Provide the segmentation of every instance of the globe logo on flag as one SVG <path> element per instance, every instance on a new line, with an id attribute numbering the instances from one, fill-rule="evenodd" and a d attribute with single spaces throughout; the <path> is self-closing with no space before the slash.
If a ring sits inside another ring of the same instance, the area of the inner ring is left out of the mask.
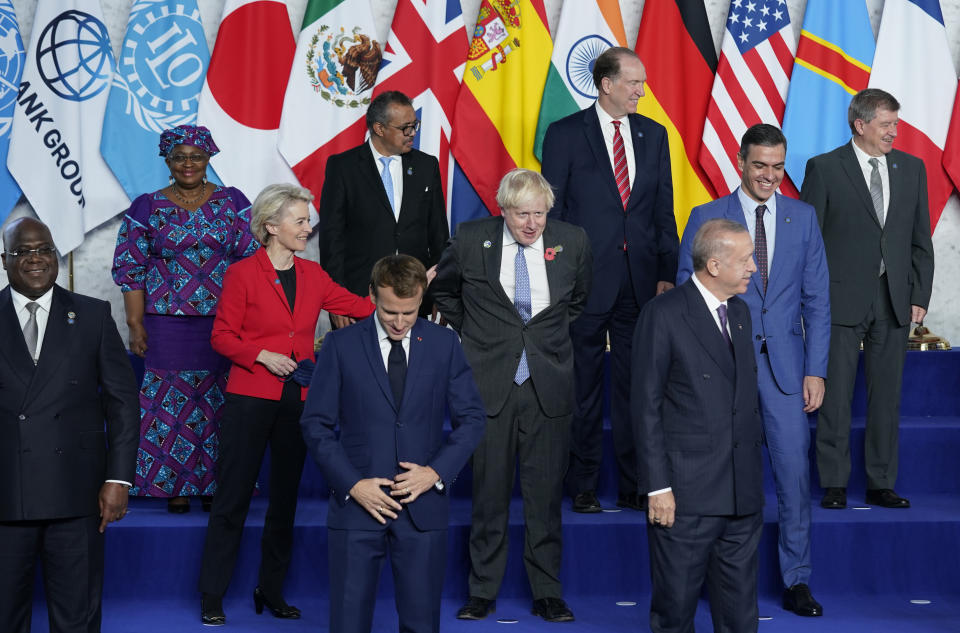
<path id="1" fill-rule="evenodd" d="M 0 136 L 6 134 L 12 121 L 12 109 L 18 93 L 18 79 L 21 73 L 24 59 L 24 52 L 19 43 L 18 30 L 16 22 L 10 15 L 0 11 Z"/>
<path id="2" fill-rule="evenodd" d="M 113 56 L 107 29 L 101 21 L 83 11 L 69 10 L 54 18 L 42 31 L 36 46 L 37 65 L 40 76 L 50 90 L 62 98 L 73 101 L 83 101 L 97 95 L 109 85 L 113 70 Z"/>
<path id="3" fill-rule="evenodd" d="M 579 94 L 589 99 L 595 99 L 599 96 L 593 78 L 593 70 L 596 59 L 606 50 L 613 45 L 600 35 L 588 35 L 577 41 L 571 48 L 567 56 L 566 71 L 568 84 Z"/>

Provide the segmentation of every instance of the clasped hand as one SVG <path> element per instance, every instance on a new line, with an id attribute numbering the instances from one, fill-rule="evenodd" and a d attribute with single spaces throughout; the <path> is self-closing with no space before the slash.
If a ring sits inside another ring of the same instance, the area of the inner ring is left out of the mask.
<path id="1" fill-rule="evenodd" d="M 393 480 L 384 478 L 369 478 L 358 481 L 349 492 L 350 497 L 364 508 L 379 523 L 386 524 L 386 518 L 397 519 L 397 512 L 402 511 L 402 505 L 411 503 L 440 480 L 439 475 L 429 466 L 423 466 L 410 462 L 401 461 L 398 465 L 406 471 L 396 475 Z M 386 487 L 390 488 L 389 494 L 382 489 Z"/>

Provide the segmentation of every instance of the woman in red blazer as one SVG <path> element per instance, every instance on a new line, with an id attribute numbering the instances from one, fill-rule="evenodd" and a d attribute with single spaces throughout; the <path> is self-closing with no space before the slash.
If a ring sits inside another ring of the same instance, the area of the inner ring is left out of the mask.
<path id="1" fill-rule="evenodd" d="M 300 611 L 284 601 L 281 588 L 290 561 L 298 488 L 306 452 L 299 425 L 307 388 L 292 380 L 299 361 L 313 359 L 314 337 L 320 310 L 360 319 L 374 312 L 374 304 L 338 286 L 317 263 L 293 256 L 304 249 L 310 232 L 308 206 L 313 197 L 308 190 L 291 184 L 275 184 L 264 189 L 253 204 L 251 230 L 263 246 L 254 255 L 228 267 L 211 337 L 212 348 L 232 361 L 220 433 L 220 450 L 217 460 L 219 488 L 215 496 L 208 525 L 200 579 L 202 623 L 210 625 L 225 624 L 222 600 L 235 565 L 243 526 L 267 444 L 271 449 L 270 498 L 265 520 L 258 583 L 253 596 L 257 614 L 266 606 L 276 618 L 300 618 Z"/>

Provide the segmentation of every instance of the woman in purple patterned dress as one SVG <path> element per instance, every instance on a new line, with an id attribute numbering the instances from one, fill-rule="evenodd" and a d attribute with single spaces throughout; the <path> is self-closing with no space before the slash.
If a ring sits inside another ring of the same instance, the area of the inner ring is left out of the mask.
<path id="1" fill-rule="evenodd" d="M 119 231 L 112 270 L 113 278 L 123 291 L 131 352 L 145 359 L 145 373 L 139 396 L 142 419 L 135 482 L 129 494 L 168 498 L 168 511 L 178 513 L 189 511 L 189 496 L 202 496 L 205 511 L 216 488 L 214 465 L 218 448 L 218 426 L 229 363 L 210 348 L 210 334 L 226 268 L 233 262 L 251 254 L 260 246 L 249 230 L 250 201 L 236 188 L 212 185 L 205 180 L 208 159 L 219 151 L 206 127 L 185 125 L 162 132 L 159 148 L 170 171 L 170 186 L 135 199 L 126 213 Z"/>

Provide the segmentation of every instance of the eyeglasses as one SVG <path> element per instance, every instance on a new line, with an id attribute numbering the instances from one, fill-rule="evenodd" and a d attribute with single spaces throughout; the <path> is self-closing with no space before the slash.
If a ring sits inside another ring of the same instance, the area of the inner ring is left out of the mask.
<path id="1" fill-rule="evenodd" d="M 48 257 L 54 255 L 56 252 L 56 248 L 47 246 L 34 249 L 25 249 L 10 251 L 3 254 L 14 258 L 21 257 L 26 257 L 31 255 L 35 255 L 43 257 Z"/>
<path id="2" fill-rule="evenodd" d="M 188 161 L 189 161 L 195 164 L 199 164 L 204 163 L 210 159 L 208 155 L 199 153 L 195 154 L 177 154 L 173 154 L 168 157 L 171 162 L 178 165 L 181 165 Z"/>
<path id="3" fill-rule="evenodd" d="M 402 126 L 397 126 L 390 124 L 383 124 L 390 127 L 400 130 L 404 136 L 411 136 L 417 133 L 421 126 L 421 120 L 416 120 L 412 123 L 406 124 Z"/>

